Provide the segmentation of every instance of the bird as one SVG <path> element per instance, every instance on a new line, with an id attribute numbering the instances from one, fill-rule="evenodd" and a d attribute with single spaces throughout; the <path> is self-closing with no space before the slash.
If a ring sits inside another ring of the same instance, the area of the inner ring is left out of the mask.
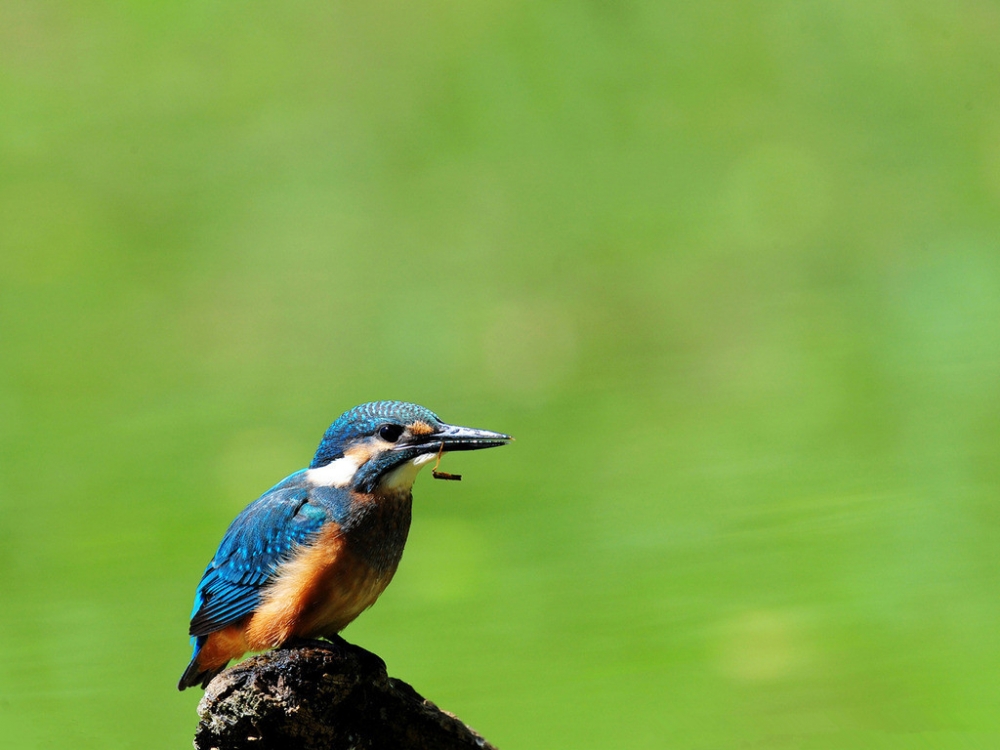
<path id="1" fill-rule="evenodd" d="M 375 401 L 356 406 L 340 416 L 328 427 L 308 468 L 293 473 L 252 502 L 233 520 L 197 586 L 189 629 L 194 654 L 178 683 L 179 691 L 199 685 L 203 688 L 232 661 L 251 651 L 265 651 L 299 639 L 333 638 L 377 599 L 389 584 L 401 559 L 411 521 L 412 486 L 420 469 L 446 452 L 475 450 L 503 446 L 514 439 L 508 434 L 447 424 L 425 407 L 403 401 Z M 458 477 L 434 472 L 440 479 Z"/>

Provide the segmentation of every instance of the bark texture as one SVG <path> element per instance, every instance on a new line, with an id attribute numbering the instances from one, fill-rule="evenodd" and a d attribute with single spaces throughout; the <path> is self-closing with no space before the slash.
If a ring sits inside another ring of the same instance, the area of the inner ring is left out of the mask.
<path id="1" fill-rule="evenodd" d="M 378 656 L 339 639 L 333 643 L 313 641 L 255 656 L 220 674 L 209 685 L 198 708 L 200 719 L 194 742 L 196 750 L 271 750 L 275 749 L 330 750 L 461 750 L 469 748 L 495 750 L 492 745 L 454 716 L 441 710 L 418 694 L 406 683 L 388 676 L 385 664 Z"/>

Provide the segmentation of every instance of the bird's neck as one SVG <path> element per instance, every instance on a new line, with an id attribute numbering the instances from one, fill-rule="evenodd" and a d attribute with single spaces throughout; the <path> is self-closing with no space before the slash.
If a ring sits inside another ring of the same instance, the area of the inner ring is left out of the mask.
<path id="1" fill-rule="evenodd" d="M 347 518 L 341 526 L 351 550 L 380 574 L 392 574 L 400 561 L 410 525 L 412 508 L 412 493 L 407 489 L 406 491 L 382 494 L 355 495 Z"/>

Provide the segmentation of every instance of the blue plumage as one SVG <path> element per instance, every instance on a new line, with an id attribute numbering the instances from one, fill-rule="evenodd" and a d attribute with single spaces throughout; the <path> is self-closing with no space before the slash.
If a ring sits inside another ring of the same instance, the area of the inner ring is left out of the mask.
<path id="1" fill-rule="evenodd" d="M 198 587 L 190 627 L 192 637 L 203 636 L 236 622 L 254 610 L 259 602 L 261 589 L 271 578 L 279 564 L 287 558 L 296 546 L 308 544 L 312 536 L 329 521 L 342 522 L 347 512 L 349 497 L 345 491 L 334 488 L 309 486 L 303 470 L 292 475 L 266 493 L 240 513 L 227 530 L 218 550 L 207 568 Z"/>
<path id="2" fill-rule="evenodd" d="M 291 475 L 245 508 L 230 525 L 198 585 L 189 629 L 195 653 L 177 686 L 181 689 L 208 682 L 232 659 L 248 651 L 276 647 L 294 637 L 328 636 L 339 631 L 376 600 L 392 578 L 401 557 L 411 519 L 411 487 L 419 469 L 443 451 L 475 450 L 503 445 L 512 439 L 505 434 L 444 424 L 434 413 L 418 405 L 395 401 L 380 401 L 361 405 L 346 412 L 328 428 L 309 467 Z"/>
<path id="3" fill-rule="evenodd" d="M 394 423 L 407 424 L 422 422 L 434 425 L 442 424 L 440 419 L 432 412 L 424 407 L 410 403 L 398 401 L 377 401 L 360 405 L 344 413 L 327 429 L 309 468 L 317 468 L 343 456 L 344 447 L 354 441 L 374 434 L 378 427 L 384 425 L 390 420 Z"/>

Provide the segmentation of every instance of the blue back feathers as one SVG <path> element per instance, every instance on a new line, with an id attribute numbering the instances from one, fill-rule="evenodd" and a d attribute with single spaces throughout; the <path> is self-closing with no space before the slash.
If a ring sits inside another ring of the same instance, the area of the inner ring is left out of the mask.
<path id="1" fill-rule="evenodd" d="M 331 521 L 339 523 L 345 519 L 349 505 L 347 492 L 327 487 L 310 487 L 305 482 L 303 470 L 284 480 L 242 511 L 229 527 L 218 550 L 206 569 L 197 591 L 189 633 L 193 636 L 204 636 L 237 621 L 254 610 L 259 603 L 262 586 L 271 578 L 277 565 L 286 559 L 294 546 L 307 543 L 322 526 Z"/>

